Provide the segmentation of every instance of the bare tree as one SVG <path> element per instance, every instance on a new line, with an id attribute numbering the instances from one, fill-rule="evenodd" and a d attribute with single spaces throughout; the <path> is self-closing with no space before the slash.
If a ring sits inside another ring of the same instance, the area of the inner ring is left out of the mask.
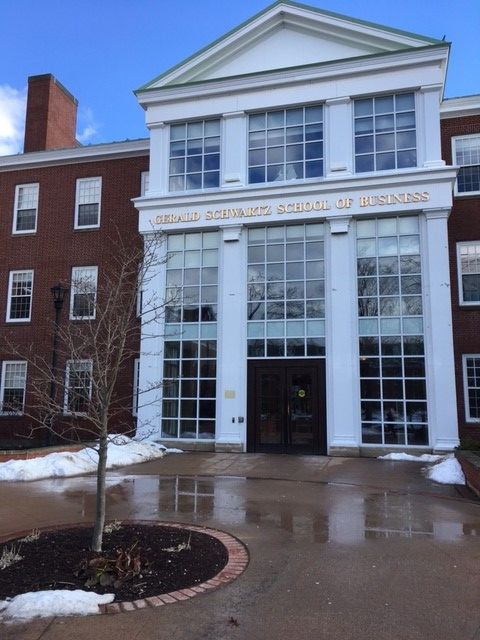
<path id="1" fill-rule="evenodd" d="M 91 269 L 81 268 L 75 270 L 70 284 L 70 319 L 54 327 L 59 366 L 53 365 L 36 353 L 35 344 L 23 350 L 7 335 L 6 342 L 8 350 L 27 362 L 29 373 L 29 392 L 24 412 L 35 421 L 34 429 L 42 428 L 67 442 L 93 441 L 98 455 L 95 521 L 91 549 L 101 552 L 105 519 L 105 487 L 108 443 L 118 434 L 131 432 L 131 423 L 132 393 L 126 393 L 120 379 L 126 367 L 132 367 L 134 359 L 138 354 L 140 331 L 140 315 L 152 327 L 151 334 L 158 331 L 158 323 L 166 308 L 174 302 L 165 300 L 155 293 L 147 299 L 142 295 L 163 260 L 162 238 L 153 234 L 142 243 L 133 243 L 117 234 L 109 258 L 109 266 L 98 273 Z M 145 392 L 161 385 L 161 379 L 150 382 Z M 19 407 L 12 404 L 9 410 L 16 411 Z"/>

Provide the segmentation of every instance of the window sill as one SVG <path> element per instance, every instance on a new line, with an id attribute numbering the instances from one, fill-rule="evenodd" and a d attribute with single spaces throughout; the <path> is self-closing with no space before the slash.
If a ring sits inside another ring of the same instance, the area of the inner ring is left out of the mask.
<path id="1" fill-rule="evenodd" d="M 466 199 L 471 198 L 476 198 L 480 197 L 480 191 L 464 192 L 456 192 L 455 190 L 454 194 L 454 198 Z"/>

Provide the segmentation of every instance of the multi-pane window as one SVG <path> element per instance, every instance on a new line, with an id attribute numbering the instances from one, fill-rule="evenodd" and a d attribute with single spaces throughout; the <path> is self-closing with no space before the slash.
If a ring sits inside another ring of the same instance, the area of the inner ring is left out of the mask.
<path id="1" fill-rule="evenodd" d="M 453 142 L 454 160 L 455 164 L 460 165 L 460 169 L 457 178 L 456 192 L 460 194 L 466 193 L 471 194 L 476 194 L 480 193 L 480 136 L 479 134 L 453 138 Z"/>
<path id="2" fill-rule="evenodd" d="M 0 384 L 0 413 L 21 413 L 23 410 L 25 398 L 26 375 L 27 369 L 27 363 L 22 361 L 4 361 L 2 365 Z"/>
<path id="3" fill-rule="evenodd" d="M 30 270 L 26 271 L 10 271 L 7 310 L 7 322 L 25 322 L 30 321 L 31 317 L 32 298 L 33 286 L 33 271 Z"/>
<path id="4" fill-rule="evenodd" d="M 250 229 L 248 237 L 248 293 L 247 314 L 248 356 L 258 358 L 320 356 L 325 356 L 324 224 L 308 224 Z"/>
<path id="5" fill-rule="evenodd" d="M 480 355 L 474 354 L 472 355 L 463 355 L 463 362 L 464 384 L 465 406 L 465 413 L 467 422 L 480 422 Z"/>
<path id="6" fill-rule="evenodd" d="M 150 176 L 149 171 L 145 171 L 141 173 L 141 196 L 144 196 L 145 194 L 149 189 Z"/>
<path id="7" fill-rule="evenodd" d="M 203 189 L 219 187 L 220 175 L 220 119 L 174 124 L 170 128 L 169 190 L 173 192 L 197 189 Z"/>
<path id="8" fill-rule="evenodd" d="M 87 413 L 92 394 L 92 360 L 76 360 L 67 362 L 65 392 L 65 398 L 64 409 L 65 413 Z"/>
<path id="9" fill-rule="evenodd" d="M 13 230 L 13 234 L 20 234 L 36 232 L 37 224 L 38 199 L 39 191 L 39 184 L 35 184 L 17 185 L 15 195 Z"/>
<path id="10" fill-rule="evenodd" d="M 355 100 L 354 104 L 355 150 L 355 172 L 382 171 L 400 168 L 415 167 L 417 163 L 416 140 L 415 93 L 403 93 Z"/>
<path id="11" fill-rule="evenodd" d="M 94 178 L 77 179 L 76 192 L 75 219 L 75 228 L 91 228 L 100 226 L 100 215 L 101 187 L 102 181 L 100 177 Z"/>
<path id="12" fill-rule="evenodd" d="M 71 291 L 70 304 L 70 319 L 95 319 L 97 284 L 98 268 L 94 266 L 92 267 L 72 267 Z"/>
<path id="13" fill-rule="evenodd" d="M 457 263 L 459 283 L 459 292 L 460 304 L 467 305 L 480 305 L 480 242 L 457 243 Z"/>
<path id="14" fill-rule="evenodd" d="M 167 438 L 210 439 L 215 438 L 216 394 L 217 308 L 218 292 L 218 244 L 219 236 L 217 232 L 169 234 L 167 244 L 166 295 L 167 303 L 165 325 L 162 419 L 162 437 Z"/>
<path id="15" fill-rule="evenodd" d="M 359 334 L 362 434 L 362 442 L 369 444 L 400 445 L 428 445 L 428 438 L 421 263 L 418 217 L 409 217 L 357 221 L 357 258 Z"/>
<path id="16" fill-rule="evenodd" d="M 249 184 L 323 177 L 323 106 L 313 106 L 271 111 L 249 115 L 248 152 L 248 180 Z"/>

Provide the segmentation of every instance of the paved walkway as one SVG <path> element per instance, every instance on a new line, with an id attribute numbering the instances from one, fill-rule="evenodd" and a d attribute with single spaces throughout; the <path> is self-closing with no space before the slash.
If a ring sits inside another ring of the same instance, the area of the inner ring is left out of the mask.
<path id="1" fill-rule="evenodd" d="M 220 590 L 186 601 L 151 609 L 116 615 L 35 621 L 25 625 L 0 626 L 1 640 L 85 640 L 91 638 L 141 640 L 161 639 L 224 640 L 310 639 L 321 640 L 480 640 L 480 502 L 465 490 L 435 485 L 423 477 L 418 463 L 354 459 L 233 454 L 190 453 L 110 472 L 108 478 L 108 515 L 110 519 L 136 518 L 194 523 L 223 529 L 240 538 L 250 549 L 250 565 L 240 578 Z M 49 525 L 92 520 L 95 480 L 91 476 L 71 479 L 0 485 L 0 534 Z"/>

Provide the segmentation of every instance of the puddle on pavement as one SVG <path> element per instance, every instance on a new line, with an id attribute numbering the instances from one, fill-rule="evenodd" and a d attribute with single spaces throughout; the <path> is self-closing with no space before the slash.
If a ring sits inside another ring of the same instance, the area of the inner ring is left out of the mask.
<path id="1" fill-rule="evenodd" d="M 463 537 L 480 536 L 480 511 L 476 505 L 446 500 L 434 500 L 420 496 L 374 491 L 365 492 L 351 487 L 336 487 L 298 483 L 293 488 L 285 483 L 278 482 L 278 494 L 274 494 L 269 486 L 262 486 L 262 481 L 237 478 L 130 476 L 124 479 L 113 477 L 109 480 L 107 490 L 107 512 L 109 518 L 147 519 L 162 518 L 187 520 L 196 523 L 215 523 L 220 526 L 247 524 L 258 528 L 290 534 L 291 539 L 320 543 L 358 544 L 365 540 L 378 539 L 423 537 L 446 542 L 460 541 Z M 55 493 L 62 491 L 62 498 L 79 506 L 83 518 L 93 513 L 95 481 L 93 477 L 38 483 L 43 490 Z M 466 522 L 466 513 L 473 514 Z"/>

